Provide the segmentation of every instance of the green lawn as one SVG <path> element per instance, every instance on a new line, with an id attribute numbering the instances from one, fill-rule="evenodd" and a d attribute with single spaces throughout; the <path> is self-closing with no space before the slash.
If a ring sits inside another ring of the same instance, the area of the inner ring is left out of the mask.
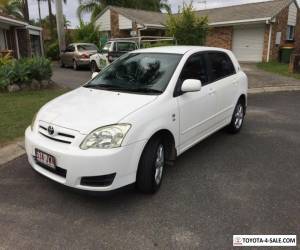
<path id="1" fill-rule="evenodd" d="M 0 146 L 5 144 L 9 142 L 24 136 L 24 132 L 27 126 L 31 124 L 32 119 L 34 115 L 39 109 L 42 105 L 46 103 L 50 100 L 60 95 L 66 91 L 58 90 L 43 90 L 39 91 L 31 91 L 11 93 L 0 93 Z"/>
<path id="2" fill-rule="evenodd" d="M 260 69 L 273 73 L 285 76 L 296 78 L 296 79 L 300 79 L 300 74 L 289 73 L 288 68 L 289 66 L 290 65 L 277 62 L 271 62 L 267 63 L 258 63 L 257 66 Z"/>

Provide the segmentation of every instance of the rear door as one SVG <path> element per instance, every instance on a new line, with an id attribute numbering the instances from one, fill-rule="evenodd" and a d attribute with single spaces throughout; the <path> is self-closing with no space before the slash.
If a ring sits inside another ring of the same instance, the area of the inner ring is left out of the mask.
<path id="1" fill-rule="evenodd" d="M 230 58 L 226 53 L 220 51 L 208 52 L 209 80 L 214 89 L 216 97 L 217 102 L 216 115 L 216 119 L 217 125 L 224 123 L 231 117 L 235 103 L 236 97 L 238 93 L 238 80 L 235 68 Z"/>
<path id="2" fill-rule="evenodd" d="M 208 135 L 213 128 L 215 122 L 214 120 L 214 116 L 216 112 L 216 98 L 214 94 L 214 91 L 209 83 L 207 71 L 206 54 L 204 53 L 198 53 L 191 56 L 187 61 L 182 71 L 177 84 L 175 92 L 175 95 L 178 101 L 180 117 L 180 152 L 183 152 L 192 146 L 204 137 Z M 196 79 L 201 81 L 202 85 L 202 89 L 198 92 L 186 93 L 179 93 L 183 82 L 188 79 Z"/>

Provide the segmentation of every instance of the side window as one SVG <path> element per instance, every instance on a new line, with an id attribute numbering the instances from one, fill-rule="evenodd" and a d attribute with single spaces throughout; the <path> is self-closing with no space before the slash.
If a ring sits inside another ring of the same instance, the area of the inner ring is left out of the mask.
<path id="1" fill-rule="evenodd" d="M 181 83 L 180 86 L 185 80 L 190 79 L 196 79 L 201 81 L 203 87 L 204 86 L 208 84 L 207 66 L 206 64 L 205 55 L 203 54 L 195 54 L 190 57 L 183 68 L 179 79 Z"/>
<path id="2" fill-rule="evenodd" d="M 210 81 L 213 82 L 223 78 L 227 77 L 236 73 L 235 70 L 234 66 L 231 60 L 228 55 L 222 52 L 210 52 L 208 55 L 210 63 Z"/>
<path id="3" fill-rule="evenodd" d="M 74 45 L 70 45 L 69 48 L 68 52 L 74 52 L 75 50 L 75 46 Z"/>

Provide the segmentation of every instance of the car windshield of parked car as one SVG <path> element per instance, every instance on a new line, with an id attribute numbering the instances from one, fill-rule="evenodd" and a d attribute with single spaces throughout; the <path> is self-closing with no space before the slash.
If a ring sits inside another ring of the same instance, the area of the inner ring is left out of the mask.
<path id="1" fill-rule="evenodd" d="M 89 51 L 98 50 L 96 46 L 92 44 L 79 44 L 81 45 L 77 45 L 78 52 L 79 51 Z"/>
<path id="2" fill-rule="evenodd" d="M 109 90 L 114 91 L 118 91 L 138 93 L 159 94 L 163 93 L 167 86 L 182 56 L 178 54 L 156 53 L 131 53 L 123 56 L 102 71 L 84 87 Z"/>
<path id="3" fill-rule="evenodd" d="M 117 45 L 117 50 L 121 52 L 127 52 L 132 51 L 136 49 L 136 44 L 131 42 L 119 42 Z"/>

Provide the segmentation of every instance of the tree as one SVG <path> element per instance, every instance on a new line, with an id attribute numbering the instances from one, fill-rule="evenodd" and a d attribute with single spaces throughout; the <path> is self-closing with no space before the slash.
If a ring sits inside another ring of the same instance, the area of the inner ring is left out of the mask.
<path id="1" fill-rule="evenodd" d="M 20 0 L 0 0 L 0 7 L 3 12 L 9 15 L 15 16 L 16 17 L 22 19 L 24 18 L 23 11 L 22 1 Z"/>
<path id="2" fill-rule="evenodd" d="M 52 2 L 55 0 L 37 0 L 39 5 L 40 2 L 47 2 L 48 6 L 49 15 L 50 27 L 50 31 L 52 36 L 56 35 L 55 34 L 54 32 L 55 26 L 55 20 L 52 9 Z M 64 3 L 68 2 L 66 1 L 68 0 L 63 0 Z"/>
<path id="3" fill-rule="evenodd" d="M 170 9 L 170 5 L 168 4 L 168 0 L 79 0 L 79 4 L 80 4 L 77 11 L 79 19 L 82 20 L 82 16 L 87 13 L 92 15 L 91 16 L 91 20 L 94 20 L 101 11 L 109 5 L 124 7 L 131 8 L 146 10 L 155 11 L 160 11 L 163 9 L 167 10 L 169 13 Z"/>
<path id="4" fill-rule="evenodd" d="M 88 43 L 93 43 L 97 45 L 99 45 L 100 38 L 100 34 L 97 28 L 92 22 L 88 23 L 84 23 L 83 21 L 80 21 L 80 24 L 76 29 L 74 33 L 74 37 L 75 41 L 79 42 Z"/>
<path id="5" fill-rule="evenodd" d="M 194 11 L 192 4 L 191 3 L 187 5 L 185 3 L 182 8 L 177 15 L 169 14 L 166 24 L 167 35 L 174 36 L 177 41 L 179 45 L 204 45 L 208 31 L 208 17 L 199 17 Z"/>

